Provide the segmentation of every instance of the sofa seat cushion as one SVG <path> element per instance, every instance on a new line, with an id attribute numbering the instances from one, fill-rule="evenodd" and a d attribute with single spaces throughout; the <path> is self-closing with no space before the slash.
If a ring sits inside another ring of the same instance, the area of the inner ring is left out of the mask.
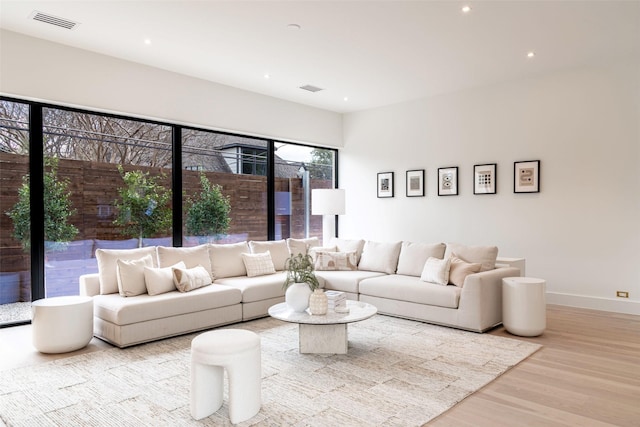
<path id="1" fill-rule="evenodd" d="M 422 281 L 418 277 L 401 275 L 386 275 L 379 277 L 370 278 L 360 281 L 360 291 L 361 295 L 366 295 L 395 300 L 405 301 L 448 308 L 458 308 L 461 293 L 462 289 L 455 286 L 444 286 Z"/>
<path id="2" fill-rule="evenodd" d="M 324 283 L 324 289 L 333 290 L 358 294 L 359 283 L 364 279 L 381 276 L 385 276 L 385 273 L 366 271 L 356 270 L 354 271 L 314 271 L 321 284 Z"/>
<path id="3" fill-rule="evenodd" d="M 219 285 L 211 285 L 184 293 L 173 291 L 153 296 L 146 294 L 124 298 L 118 294 L 98 295 L 94 296 L 94 316 L 117 325 L 124 325 L 174 316 L 238 304 L 241 302 L 242 296 L 239 290 L 231 287 Z"/>
<path id="4" fill-rule="evenodd" d="M 260 301 L 284 296 L 283 284 L 286 278 L 286 272 L 279 272 L 274 274 L 252 277 L 243 276 L 231 277 L 216 280 L 213 284 L 220 284 L 238 289 L 242 292 L 242 302 L 244 303 Z"/>

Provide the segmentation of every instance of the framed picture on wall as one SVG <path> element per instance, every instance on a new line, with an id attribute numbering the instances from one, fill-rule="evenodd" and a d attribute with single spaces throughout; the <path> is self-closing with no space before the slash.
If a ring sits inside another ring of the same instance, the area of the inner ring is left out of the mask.
<path id="1" fill-rule="evenodd" d="M 385 198 L 394 197 L 394 172 L 383 172 L 377 174 L 377 198 Z"/>
<path id="2" fill-rule="evenodd" d="M 425 181 L 425 169 L 419 170 L 408 170 L 406 173 L 406 197 L 423 197 L 425 194 L 424 179 Z"/>
<path id="3" fill-rule="evenodd" d="M 458 167 L 448 167 L 444 168 L 438 168 L 438 195 L 441 196 L 458 195 Z"/>
<path id="4" fill-rule="evenodd" d="M 540 191 L 540 160 L 532 160 L 530 161 L 524 161 L 514 162 L 514 193 L 535 193 Z"/>
<path id="5" fill-rule="evenodd" d="M 474 194 L 496 194 L 497 164 L 493 163 L 487 164 L 474 165 Z"/>

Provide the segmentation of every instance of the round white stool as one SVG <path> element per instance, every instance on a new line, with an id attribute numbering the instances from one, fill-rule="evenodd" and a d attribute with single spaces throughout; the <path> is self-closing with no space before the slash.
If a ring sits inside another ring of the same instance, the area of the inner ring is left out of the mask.
<path id="1" fill-rule="evenodd" d="M 525 336 L 537 336 L 543 333 L 546 327 L 546 309 L 545 294 L 546 282 L 542 279 L 527 277 L 510 277 L 502 279 L 502 290 L 503 324 L 506 330 L 514 335 Z"/>
<path id="2" fill-rule="evenodd" d="M 207 332 L 195 337 L 191 344 L 191 372 L 190 409 L 192 417 L 197 420 L 207 417 L 214 413 L 222 406 L 224 386 L 224 369 L 226 369 L 229 387 L 229 416 L 231 423 L 236 424 L 251 418 L 259 412 L 261 405 L 261 356 L 260 337 L 254 332 L 236 329 L 226 329 Z"/>
<path id="3" fill-rule="evenodd" d="M 91 297 L 83 296 L 63 296 L 37 300 L 32 303 L 32 336 L 34 348 L 43 353 L 65 353 L 83 348 L 90 342 L 93 336 L 93 301 Z"/>

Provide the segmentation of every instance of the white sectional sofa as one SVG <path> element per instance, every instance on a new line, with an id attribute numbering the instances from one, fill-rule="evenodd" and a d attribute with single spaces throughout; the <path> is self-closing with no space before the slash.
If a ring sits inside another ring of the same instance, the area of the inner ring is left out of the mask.
<path id="1" fill-rule="evenodd" d="M 350 299 L 365 301 L 376 306 L 380 313 L 480 332 L 485 331 L 501 323 L 501 278 L 520 275 L 519 269 L 508 267 L 495 268 L 497 248 L 405 242 L 377 242 L 352 239 L 334 239 L 325 247 L 320 247 L 317 238 L 259 242 L 244 242 L 232 244 L 209 244 L 185 248 L 176 248 L 160 246 L 125 250 L 96 250 L 99 273 L 87 274 L 80 277 L 80 294 L 94 297 L 94 336 L 120 347 L 127 346 L 266 316 L 269 306 L 284 301 L 284 263 L 290 255 L 309 250 L 316 260 L 316 274 L 324 288 L 346 292 Z M 431 283 L 432 279 L 442 284 Z"/>

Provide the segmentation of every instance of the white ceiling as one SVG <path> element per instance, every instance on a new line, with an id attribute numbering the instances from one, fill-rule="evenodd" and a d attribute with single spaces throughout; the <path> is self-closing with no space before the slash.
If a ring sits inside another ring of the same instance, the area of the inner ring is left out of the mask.
<path id="1" fill-rule="evenodd" d="M 493 83 L 517 79 L 570 67 L 640 55 L 640 1 L 456 1 L 267 1 L 58 1 L 0 0 L 0 27 L 5 29 L 304 104 L 338 112 L 351 112 Z M 34 9 L 81 23 L 74 31 L 28 19 Z M 306 83 L 326 89 L 315 94 L 298 88 Z M 471 13 L 462 14 L 461 6 L 471 4 Z M 535 50 L 536 56 L 530 60 L 525 54 Z M 299 30 L 289 28 L 288 24 L 299 24 Z"/>

